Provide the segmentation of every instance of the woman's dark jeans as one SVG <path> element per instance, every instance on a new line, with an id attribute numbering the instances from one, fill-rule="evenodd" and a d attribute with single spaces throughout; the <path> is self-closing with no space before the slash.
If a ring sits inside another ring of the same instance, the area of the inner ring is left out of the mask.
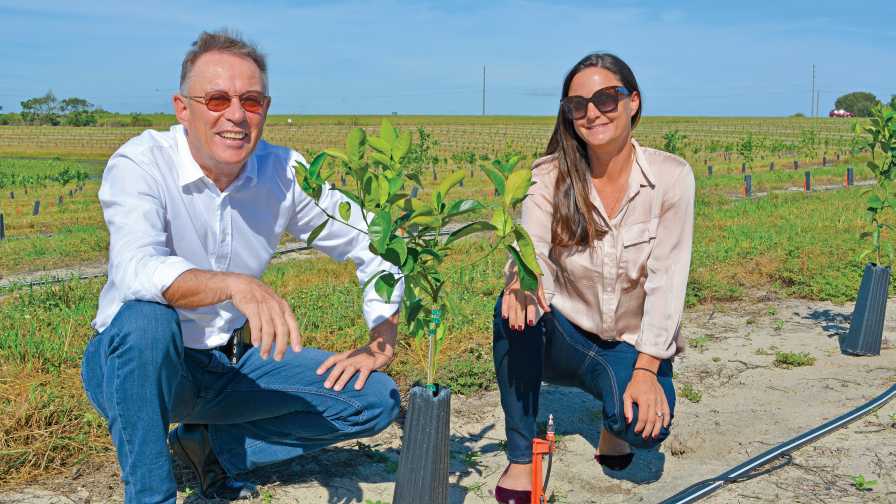
<path id="1" fill-rule="evenodd" d="M 542 381 L 561 385 L 578 387 L 596 397 L 603 405 L 603 426 L 617 437 L 638 448 L 652 448 L 662 442 L 669 434 L 668 428 L 663 427 L 657 438 L 643 439 L 641 435 L 634 432 L 638 416 L 638 404 L 633 404 L 633 421 L 626 425 L 622 397 L 631 378 L 638 352 L 631 344 L 621 341 L 606 341 L 589 334 L 572 324 L 556 309 L 544 314 L 538 323 L 521 331 L 510 330 L 508 322 L 501 317 L 501 298 L 499 297 L 494 313 L 493 332 L 493 353 L 502 406 L 505 414 L 508 459 L 513 463 L 526 464 L 532 461 L 532 441 L 536 434 L 536 421 L 539 405 L 539 395 Z M 666 395 L 674 419 L 675 392 L 672 380 L 672 365 L 670 360 L 664 360 L 659 368 L 658 379 Z"/>

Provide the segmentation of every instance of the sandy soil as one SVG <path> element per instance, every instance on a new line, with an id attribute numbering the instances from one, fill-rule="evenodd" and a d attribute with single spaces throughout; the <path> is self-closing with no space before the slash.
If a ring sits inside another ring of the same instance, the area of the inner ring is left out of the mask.
<path id="1" fill-rule="evenodd" d="M 889 304 L 883 352 L 877 357 L 845 356 L 839 350 L 838 339 L 847 332 L 852 307 L 762 296 L 744 303 L 701 308 L 687 312 L 684 330 L 689 338 L 706 337 L 701 349 L 691 348 L 675 363 L 678 390 L 687 383 L 703 394 L 698 403 L 680 397 L 672 437 L 657 451 L 638 451 L 631 467 L 621 472 L 603 471 L 591 458 L 601 428 L 598 402 L 578 390 L 547 386 L 543 393 L 543 416 L 553 412 L 561 436 L 550 487 L 554 503 L 658 502 L 701 479 L 713 477 L 778 444 L 862 404 L 896 383 L 896 299 Z M 896 400 L 876 412 L 794 453 L 791 465 L 759 478 L 726 486 L 708 498 L 706 503 L 896 503 Z M 257 502 L 316 503 L 338 504 L 391 502 L 401 431 L 397 424 L 376 437 L 348 443 L 246 475 L 264 490 Z M 494 503 L 489 493 L 504 467 L 503 418 L 495 390 L 469 397 L 453 396 L 451 491 L 451 503 Z M 121 502 L 122 491 L 114 462 L 95 462 L 76 468 L 68 477 L 40 482 L 31 487 L 0 495 L 0 503 L 54 503 Z M 813 366 L 786 369 L 773 366 L 775 350 L 811 353 L 817 360 Z M 183 467 L 178 470 L 183 502 L 202 503 L 189 489 L 197 484 Z M 856 489 L 851 478 L 858 475 L 877 482 L 869 492 Z"/>

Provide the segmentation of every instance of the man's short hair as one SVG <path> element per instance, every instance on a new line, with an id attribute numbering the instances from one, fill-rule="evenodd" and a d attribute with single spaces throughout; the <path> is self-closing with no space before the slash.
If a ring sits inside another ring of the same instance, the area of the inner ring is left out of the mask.
<path id="1" fill-rule="evenodd" d="M 182 65 L 180 79 L 180 92 L 183 96 L 187 94 L 188 81 L 195 62 L 204 54 L 216 51 L 223 52 L 247 58 L 254 62 L 261 72 L 264 87 L 263 91 L 267 94 L 268 89 L 267 68 L 265 55 L 260 51 L 256 45 L 245 40 L 238 32 L 227 29 L 212 32 L 203 31 L 198 38 L 192 44 L 191 48 L 185 56 Z"/>

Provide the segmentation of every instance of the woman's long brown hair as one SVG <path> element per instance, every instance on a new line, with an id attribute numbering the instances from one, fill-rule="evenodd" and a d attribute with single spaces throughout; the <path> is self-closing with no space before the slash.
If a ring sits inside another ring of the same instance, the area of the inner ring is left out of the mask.
<path id="1" fill-rule="evenodd" d="M 553 255 L 562 247 L 576 247 L 587 246 L 605 236 L 607 230 L 595 217 L 595 208 L 590 199 L 591 173 L 586 145 L 576 132 L 572 117 L 568 116 L 564 107 L 560 106 L 554 130 L 544 155 L 557 155 L 558 168 L 553 199 L 552 236 L 551 254 Z M 567 97 L 572 79 L 584 69 L 594 67 L 606 69 L 618 77 L 624 86 L 631 92 L 640 92 L 635 76 L 629 66 L 617 56 L 607 53 L 593 53 L 580 60 L 568 73 L 563 84 L 561 99 Z M 640 119 L 641 105 L 631 120 L 632 129 L 636 126 Z"/>

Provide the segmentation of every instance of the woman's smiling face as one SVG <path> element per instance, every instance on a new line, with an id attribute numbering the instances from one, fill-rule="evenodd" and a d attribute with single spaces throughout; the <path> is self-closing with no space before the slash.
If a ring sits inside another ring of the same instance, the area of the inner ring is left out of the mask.
<path id="1" fill-rule="evenodd" d="M 631 133 L 631 119 L 639 110 L 640 98 L 637 92 L 632 92 L 631 96 L 620 96 L 617 111 L 606 113 L 600 112 L 592 103 L 588 103 L 586 115 L 579 119 L 573 119 L 575 130 L 587 145 L 597 147 L 612 144 L 623 138 L 628 138 Z M 598 90 L 609 87 L 624 86 L 618 76 L 603 68 L 597 67 L 587 67 L 574 76 L 570 84 L 568 96 L 579 96 L 589 99 Z"/>

